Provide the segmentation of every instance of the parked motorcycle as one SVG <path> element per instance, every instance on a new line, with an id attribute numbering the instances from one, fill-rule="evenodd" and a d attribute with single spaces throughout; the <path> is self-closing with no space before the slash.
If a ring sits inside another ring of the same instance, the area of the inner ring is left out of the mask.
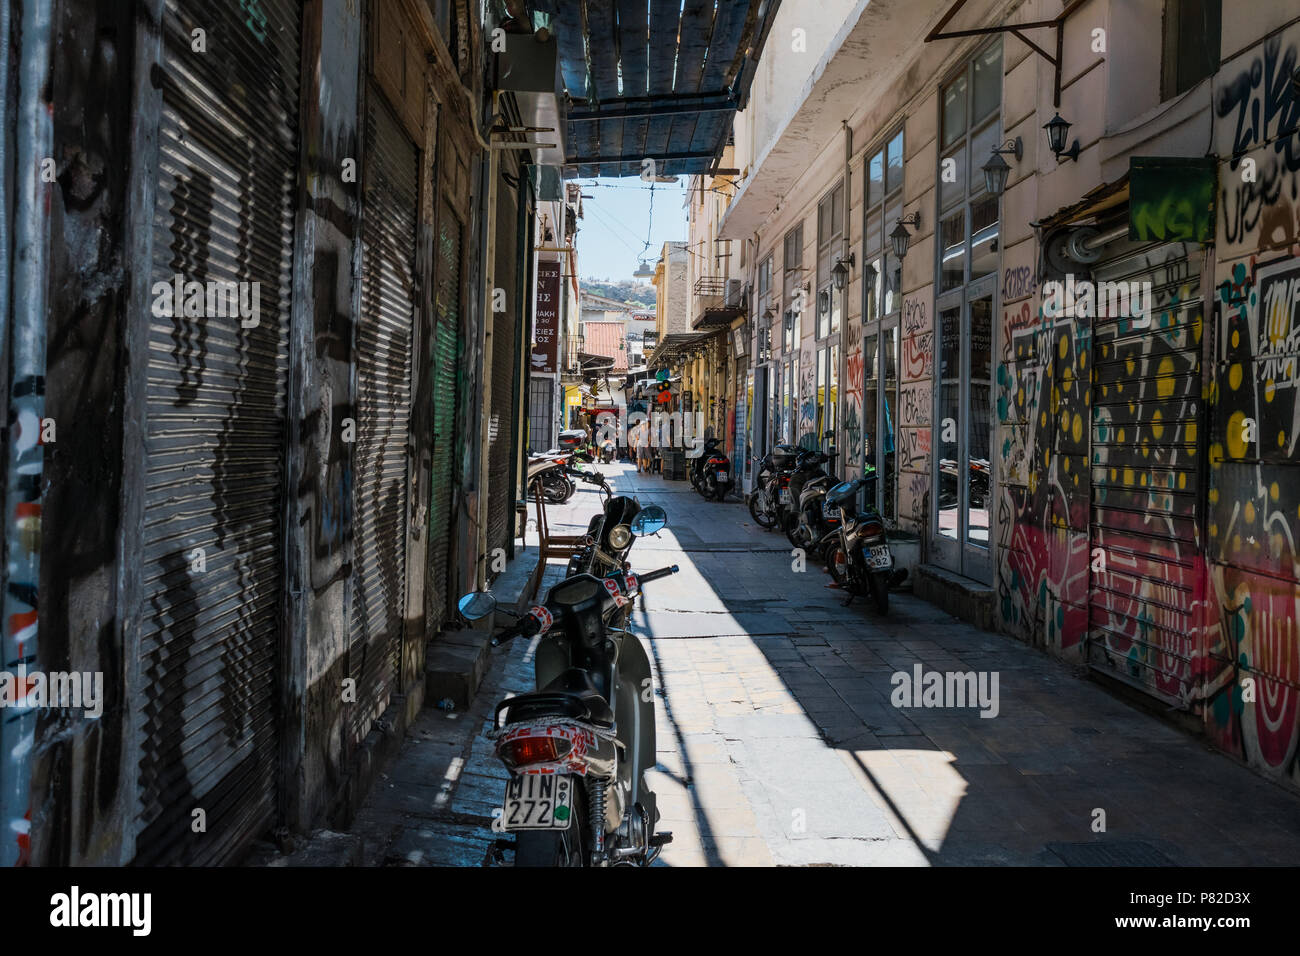
<path id="1" fill-rule="evenodd" d="M 787 536 L 792 545 L 821 558 L 820 546 L 827 533 L 835 528 L 840 520 L 835 509 L 823 509 L 823 500 L 827 491 L 839 481 L 824 467 L 839 456 L 834 452 L 828 453 L 807 449 L 799 457 L 789 483 L 791 502 L 784 520 Z"/>
<path id="2" fill-rule="evenodd" d="M 875 507 L 876 468 L 867 464 L 863 477 L 835 485 L 825 495 L 825 507 L 837 509 L 840 519 L 836 527 L 827 533 L 822 543 L 828 570 L 838 585 L 849 593 L 849 601 L 856 596 L 872 596 L 877 612 L 883 615 L 888 612 L 889 590 L 901 584 L 909 572 L 904 568 L 896 568 L 886 535 L 884 520 Z M 866 504 L 860 507 L 859 502 L 863 488 L 866 492 Z"/>
<path id="3" fill-rule="evenodd" d="M 750 495 L 749 506 L 751 516 L 758 526 L 768 530 L 783 527 L 785 510 L 784 506 L 789 497 L 789 475 L 799 451 L 792 445 L 777 445 L 765 456 L 751 458 L 756 466 L 755 491 Z"/>
<path id="4" fill-rule="evenodd" d="M 582 573 L 589 573 L 601 576 L 626 570 L 628 555 L 636 537 L 631 528 L 642 509 L 636 497 L 616 496 L 607 499 L 601 512 L 591 519 L 583 547 L 570 558 L 566 573 L 570 576 Z"/>
<path id="5" fill-rule="evenodd" d="M 731 473 L 731 463 L 725 453 L 718 450 L 722 443 L 720 439 L 712 438 L 705 440 L 703 451 L 692 463 L 691 476 L 692 486 L 707 500 L 722 501 L 734 485 L 734 480 Z"/>
<path id="6" fill-rule="evenodd" d="M 507 698 L 497 705 L 489 737 L 495 742 L 495 752 L 510 771 L 497 827 L 515 836 L 515 866 L 577 866 L 650 865 L 673 836 L 654 832 L 659 815 L 644 774 L 656 764 L 654 702 L 650 662 L 638 638 L 613 624 L 646 584 L 677 572 L 677 565 L 640 575 L 625 571 L 605 578 L 583 573 L 567 578 L 550 588 L 545 601 L 491 639 L 494 647 L 518 637 L 544 636 L 535 651 L 536 692 Z M 497 609 L 490 592 L 466 594 L 459 603 L 462 616 L 475 621 Z M 637 515 L 630 530 L 637 535 L 655 533 L 668 523 L 663 509 L 651 505 Z"/>

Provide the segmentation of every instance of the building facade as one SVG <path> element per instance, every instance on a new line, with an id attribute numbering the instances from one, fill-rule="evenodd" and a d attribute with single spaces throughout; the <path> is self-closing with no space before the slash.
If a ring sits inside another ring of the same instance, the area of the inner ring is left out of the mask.
<path id="1" fill-rule="evenodd" d="M 1293 786 L 1300 783 L 1300 654 L 1292 621 L 1300 607 L 1296 485 L 1285 480 L 1295 459 L 1293 335 L 1297 286 L 1300 14 L 1285 1 L 1235 7 L 1206 0 L 963 3 L 928 6 L 880 0 L 843 4 L 840 25 L 810 30 L 824 4 L 783 3 L 758 70 L 755 96 L 734 126 L 739 186 L 719 235 L 749 245 L 756 389 L 755 448 L 832 434 L 847 476 L 875 466 L 877 504 L 893 525 L 918 537 L 917 591 L 935 592 L 934 582 L 960 581 L 977 618 L 1192 717 L 1219 746 Z M 800 85 L 801 93 L 786 107 L 759 92 L 760 84 Z M 1028 21 L 1055 25 L 1011 32 Z"/>

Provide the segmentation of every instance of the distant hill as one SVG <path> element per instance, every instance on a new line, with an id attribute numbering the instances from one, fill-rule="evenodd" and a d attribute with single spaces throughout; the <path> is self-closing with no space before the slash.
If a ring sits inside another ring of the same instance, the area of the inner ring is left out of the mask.
<path id="1" fill-rule="evenodd" d="M 654 286 L 629 280 L 612 281 L 606 280 L 583 279 L 581 284 L 584 291 L 623 303 L 634 308 L 653 309 L 656 296 Z"/>

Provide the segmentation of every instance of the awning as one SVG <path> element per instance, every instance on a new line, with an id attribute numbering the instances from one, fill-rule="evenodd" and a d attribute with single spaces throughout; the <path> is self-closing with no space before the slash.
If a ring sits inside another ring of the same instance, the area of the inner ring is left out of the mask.
<path id="1" fill-rule="evenodd" d="M 729 137 L 735 112 L 744 107 L 762 46 L 781 2 L 775 0 L 531 0 L 530 10 L 551 16 L 551 29 L 558 43 L 561 75 L 571 101 L 566 124 L 564 176 L 640 176 L 644 158 L 655 159 L 657 175 L 675 176 L 705 172 L 714 166 Z"/>
<path id="2" fill-rule="evenodd" d="M 647 366 L 651 368 L 661 367 L 679 358 L 694 345 L 709 336 L 709 332 L 691 332 L 689 333 L 671 333 L 665 336 L 647 359 Z"/>

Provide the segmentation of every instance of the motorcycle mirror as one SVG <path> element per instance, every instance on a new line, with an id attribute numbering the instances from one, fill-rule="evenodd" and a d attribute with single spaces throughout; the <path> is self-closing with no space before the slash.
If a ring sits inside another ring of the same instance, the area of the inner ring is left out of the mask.
<path id="1" fill-rule="evenodd" d="M 497 603 L 493 595 L 489 592 L 472 592 L 463 596 L 458 603 L 458 608 L 462 616 L 469 621 L 475 621 L 484 618 L 496 609 Z"/>
<path id="2" fill-rule="evenodd" d="M 641 510 L 632 521 L 631 526 L 633 533 L 639 536 L 656 533 L 663 529 L 668 524 L 668 516 L 662 507 L 651 505 Z"/>

